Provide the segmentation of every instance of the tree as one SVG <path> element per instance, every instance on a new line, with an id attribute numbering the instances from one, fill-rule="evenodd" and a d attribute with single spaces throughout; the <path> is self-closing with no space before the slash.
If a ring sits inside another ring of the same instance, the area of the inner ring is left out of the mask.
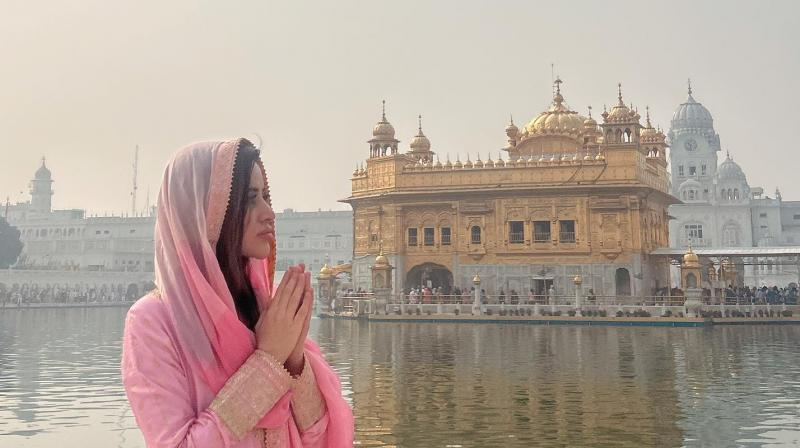
<path id="1" fill-rule="evenodd" d="M 14 264 L 15 264 L 23 248 L 23 244 L 20 238 L 20 231 L 15 227 L 10 225 L 4 218 L 0 217 L 0 269 L 5 269 Z"/>

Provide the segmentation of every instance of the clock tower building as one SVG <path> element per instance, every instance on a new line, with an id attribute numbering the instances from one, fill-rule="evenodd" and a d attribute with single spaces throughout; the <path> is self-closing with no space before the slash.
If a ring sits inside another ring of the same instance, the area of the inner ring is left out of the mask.
<path id="1" fill-rule="evenodd" d="M 713 128 L 713 119 L 711 113 L 700 103 L 693 98 L 690 83 L 687 100 L 678 107 L 673 116 L 668 137 L 670 148 L 671 179 L 672 179 L 671 193 L 685 202 L 698 202 L 711 203 L 715 202 L 715 179 L 717 172 L 718 158 L 717 153 L 721 150 L 719 136 Z"/>

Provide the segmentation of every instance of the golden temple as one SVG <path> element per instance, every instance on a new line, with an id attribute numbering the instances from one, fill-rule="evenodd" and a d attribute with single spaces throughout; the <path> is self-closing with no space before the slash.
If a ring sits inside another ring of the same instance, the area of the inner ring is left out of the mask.
<path id="1" fill-rule="evenodd" d="M 617 104 L 603 113 L 600 125 L 590 116 L 581 115 L 567 106 L 561 91 L 561 79 L 555 79 L 552 105 L 520 129 L 512 121 L 505 129 L 507 144 L 498 160 L 439 160 L 421 126 L 406 152 L 400 152 L 393 125 L 386 119 L 385 106 L 381 120 L 375 125 L 366 162 L 352 173 L 352 196 L 342 200 L 354 209 L 354 242 L 353 279 L 356 285 L 369 286 L 370 268 L 381 248 L 392 267 L 395 292 L 422 285 L 448 290 L 455 286 L 470 288 L 472 276 L 479 274 L 488 293 L 500 291 L 568 293 L 577 274 L 596 295 L 650 295 L 653 289 L 668 286 L 668 261 L 649 257 L 651 250 L 668 246 L 668 205 L 678 202 L 669 192 L 665 135 L 651 125 L 648 112 L 644 125 L 637 110 L 624 102 L 620 85 Z"/>

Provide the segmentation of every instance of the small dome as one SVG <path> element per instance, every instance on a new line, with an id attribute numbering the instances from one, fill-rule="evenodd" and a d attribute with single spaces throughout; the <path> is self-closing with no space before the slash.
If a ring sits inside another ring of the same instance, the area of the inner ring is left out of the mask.
<path id="1" fill-rule="evenodd" d="M 327 263 L 325 263 L 321 269 L 319 273 L 320 278 L 321 277 L 328 277 L 332 275 L 333 274 L 333 270 L 329 267 Z"/>
<path id="2" fill-rule="evenodd" d="M 519 128 L 514 124 L 513 120 L 513 116 L 512 116 L 509 124 L 505 129 L 506 134 L 509 138 L 513 138 L 514 137 L 518 134 L 519 130 Z"/>
<path id="3" fill-rule="evenodd" d="M 746 180 L 746 177 L 743 171 L 739 165 L 731 159 L 729 153 L 723 162 L 718 169 L 718 175 L 721 180 L 725 179 L 742 180 Z"/>
<path id="4" fill-rule="evenodd" d="M 640 116 L 636 111 L 630 108 L 623 102 L 621 90 L 621 84 L 618 84 L 618 104 L 612 107 L 611 111 L 602 113 L 604 118 L 607 123 L 623 123 L 638 122 Z"/>
<path id="5" fill-rule="evenodd" d="M 679 191 L 690 188 L 699 190 L 702 186 L 702 184 L 696 180 L 692 178 L 690 178 L 681 183 L 679 187 Z"/>
<path id="6" fill-rule="evenodd" d="M 389 265 L 388 258 L 384 255 L 382 247 L 381 248 L 375 260 L 375 265 L 378 266 L 385 266 Z"/>
<path id="7" fill-rule="evenodd" d="M 387 121 L 380 121 L 374 126 L 373 131 L 373 136 L 377 138 L 393 139 L 395 135 L 395 130 L 391 124 Z"/>
<path id="8" fill-rule="evenodd" d="M 373 131 L 373 135 L 376 139 L 393 140 L 395 136 L 395 131 L 394 127 L 390 124 L 386 118 L 385 109 L 385 99 L 383 105 L 382 119 L 374 126 Z"/>
<path id="9" fill-rule="evenodd" d="M 687 101 L 678 106 L 673 115 L 671 125 L 671 129 L 690 128 L 696 128 L 713 129 L 713 117 L 707 108 L 693 98 L 692 94 L 691 83 L 688 90 L 688 96 Z"/>
<path id="10" fill-rule="evenodd" d="M 426 152 L 430 151 L 431 145 L 430 141 L 424 134 L 422 130 L 421 121 L 421 115 L 417 118 L 419 118 L 419 123 L 418 134 L 411 140 L 410 147 L 413 152 Z"/>
<path id="11" fill-rule="evenodd" d="M 41 166 L 39 167 L 35 173 L 35 178 L 38 180 L 50 180 L 51 178 L 51 172 L 46 166 L 45 162 L 45 158 L 43 156 Z"/>
<path id="12" fill-rule="evenodd" d="M 695 254 L 690 246 L 686 252 L 683 257 L 683 263 L 684 267 L 699 267 L 699 257 Z"/>

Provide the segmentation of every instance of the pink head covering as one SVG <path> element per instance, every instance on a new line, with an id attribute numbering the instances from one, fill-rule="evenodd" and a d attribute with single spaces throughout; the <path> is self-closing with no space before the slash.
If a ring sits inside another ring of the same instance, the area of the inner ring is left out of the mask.
<path id="1" fill-rule="evenodd" d="M 211 390 L 216 394 L 256 348 L 255 335 L 238 317 L 233 299 L 216 257 L 216 245 L 228 205 L 236 156 L 240 147 L 250 143 L 243 138 L 229 141 L 196 143 L 179 150 L 166 168 L 159 198 L 155 235 L 155 278 L 162 298 L 168 309 L 178 334 L 178 342 L 188 359 L 189 368 L 198 371 Z M 352 446 L 353 427 L 352 412 L 342 397 L 338 377 L 324 359 L 318 347 L 307 339 L 306 354 L 328 407 L 328 446 Z M 271 254 L 266 260 L 250 259 L 247 268 L 248 277 L 256 296 L 260 310 L 264 310 L 271 299 L 276 256 L 274 246 Z M 291 420 L 287 393 L 257 425 L 263 428 L 275 428 Z M 264 172 L 262 163 L 257 161 Z"/>

